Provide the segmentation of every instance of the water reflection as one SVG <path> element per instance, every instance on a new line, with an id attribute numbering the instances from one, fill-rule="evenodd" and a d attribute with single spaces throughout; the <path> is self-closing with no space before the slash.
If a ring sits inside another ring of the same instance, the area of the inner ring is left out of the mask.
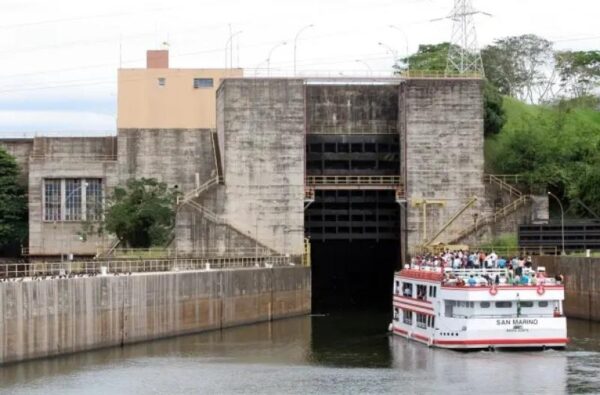
<path id="1" fill-rule="evenodd" d="M 0 367 L 0 394 L 91 394 L 164 393 L 175 394 L 198 393 L 271 393 L 275 394 L 316 393 L 421 393 L 440 392 L 465 394 L 469 392 L 492 393 L 520 392 L 529 393 L 600 392 L 600 325 L 579 321 L 569 321 L 569 331 L 572 341 L 567 351 L 519 352 L 460 352 L 434 349 L 397 337 L 390 337 L 384 332 L 390 315 L 368 312 L 361 312 L 298 318 L 152 342 Z"/>

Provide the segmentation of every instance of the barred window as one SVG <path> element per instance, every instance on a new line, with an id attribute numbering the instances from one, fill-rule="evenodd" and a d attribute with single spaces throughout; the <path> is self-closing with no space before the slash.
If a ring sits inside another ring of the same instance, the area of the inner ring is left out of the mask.
<path id="1" fill-rule="evenodd" d="M 65 221 L 78 221 L 82 219 L 81 211 L 82 207 L 81 203 L 82 197 L 81 179 L 65 179 L 65 194 L 66 198 L 65 205 Z"/>
<path id="2" fill-rule="evenodd" d="M 102 181 L 101 179 L 86 179 L 87 184 L 86 191 L 86 214 L 87 220 L 91 220 L 94 221 L 101 220 L 102 216 L 102 204 L 103 200 Z"/>
<path id="3" fill-rule="evenodd" d="M 44 220 L 49 221 L 56 221 L 61 219 L 61 179 L 45 179 L 44 182 Z"/>

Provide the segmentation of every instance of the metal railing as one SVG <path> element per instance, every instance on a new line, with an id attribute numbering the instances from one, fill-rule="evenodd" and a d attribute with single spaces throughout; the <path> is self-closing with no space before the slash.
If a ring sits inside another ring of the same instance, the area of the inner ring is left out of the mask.
<path id="1" fill-rule="evenodd" d="M 401 176 L 353 176 L 338 175 L 334 176 L 306 176 L 306 184 L 311 186 L 330 185 L 382 185 L 397 186 L 401 185 Z"/>
<path id="2" fill-rule="evenodd" d="M 110 257 L 120 259 L 147 259 L 170 258 L 182 258 L 188 256 L 175 248 L 153 247 L 151 248 L 118 248 L 111 252 Z M 224 250 L 215 248 L 209 249 L 199 249 L 194 251 L 195 256 L 199 255 L 203 258 L 223 258 L 240 257 L 258 255 L 262 256 L 269 255 L 273 255 L 273 252 L 263 247 L 251 247 L 246 248 L 240 248 Z"/>
<path id="3" fill-rule="evenodd" d="M 29 278 L 35 280 L 58 278 L 72 278 L 102 275 L 100 274 L 116 275 L 140 273 L 189 271 L 219 269 L 233 269 L 240 268 L 290 266 L 292 262 L 289 256 L 265 255 L 261 256 L 229 257 L 163 259 L 131 260 L 85 261 L 62 262 L 24 263 L 14 263 L 0 264 L 0 279 L 8 279 Z"/>
<path id="4" fill-rule="evenodd" d="M 369 135 L 376 134 L 393 135 L 398 134 L 398 128 L 396 124 L 385 121 L 372 121 L 364 123 L 353 123 L 351 128 L 347 128 L 348 123 L 341 122 L 337 123 L 312 123 L 307 133 L 312 134 L 365 134 Z"/>
<path id="5" fill-rule="evenodd" d="M 484 182 L 488 182 L 488 183 L 496 185 L 502 189 L 507 191 L 512 196 L 516 196 L 516 198 L 520 198 L 523 195 L 522 192 L 507 182 L 506 183 L 506 178 L 501 178 L 495 175 L 490 174 L 486 174 L 484 177 Z"/>
<path id="6" fill-rule="evenodd" d="M 177 203 L 180 204 L 185 203 L 192 199 L 200 196 L 200 194 L 204 192 L 213 186 L 217 185 L 221 182 L 221 178 L 217 176 L 217 177 L 212 178 L 190 191 L 185 193 L 183 196 L 177 196 Z"/>
<path id="7" fill-rule="evenodd" d="M 36 160 L 55 159 L 63 161 L 68 160 L 79 161 L 83 160 L 90 161 L 117 161 L 117 154 L 112 155 L 94 154 L 78 153 L 72 154 L 62 153 L 58 154 L 48 153 L 45 154 L 32 154 L 28 157 L 32 160 Z"/>

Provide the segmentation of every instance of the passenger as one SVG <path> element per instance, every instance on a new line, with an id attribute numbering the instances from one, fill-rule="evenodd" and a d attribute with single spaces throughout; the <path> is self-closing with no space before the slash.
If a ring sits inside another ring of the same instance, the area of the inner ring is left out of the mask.
<path id="1" fill-rule="evenodd" d="M 556 317 L 560 317 L 561 315 L 558 307 L 555 307 L 553 312 L 553 316 Z"/>
<path id="2" fill-rule="evenodd" d="M 520 281 L 520 275 L 516 274 L 514 277 L 511 285 L 519 285 Z"/>
<path id="3" fill-rule="evenodd" d="M 477 282 L 473 275 L 470 275 L 469 280 L 468 278 L 468 283 L 471 287 L 476 285 L 477 283 Z"/>
<path id="4" fill-rule="evenodd" d="M 500 278 L 498 274 L 497 273 L 494 279 L 494 283 L 497 287 L 498 286 L 500 282 Z"/>
<path id="5" fill-rule="evenodd" d="M 531 268 L 532 266 L 532 257 L 530 256 L 528 256 L 526 261 L 524 265 L 527 268 Z"/>
<path id="6" fill-rule="evenodd" d="M 528 275 L 524 273 L 520 280 L 520 284 L 523 285 L 529 285 L 529 280 L 530 280 Z"/>
<path id="7" fill-rule="evenodd" d="M 531 285 L 536 286 L 537 284 L 537 277 L 534 275 L 532 275 L 530 279 Z"/>
<path id="8" fill-rule="evenodd" d="M 506 259 L 505 259 L 502 257 L 500 257 L 497 261 L 497 267 L 502 269 L 506 267 Z"/>

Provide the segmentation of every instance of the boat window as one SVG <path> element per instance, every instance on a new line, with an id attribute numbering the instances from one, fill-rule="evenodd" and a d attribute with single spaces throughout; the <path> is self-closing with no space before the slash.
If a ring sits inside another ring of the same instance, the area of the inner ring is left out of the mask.
<path id="1" fill-rule="evenodd" d="M 412 325 L 412 311 L 402 309 L 403 321 L 403 323 L 408 325 Z"/>
<path id="2" fill-rule="evenodd" d="M 429 295 L 430 297 L 434 297 L 435 299 L 436 295 L 437 287 L 435 286 L 429 286 Z"/>
<path id="3" fill-rule="evenodd" d="M 417 328 L 418 327 L 424 329 L 427 327 L 427 316 L 424 314 L 416 313 Z"/>
<path id="4" fill-rule="evenodd" d="M 426 299 L 427 287 L 426 285 L 417 285 L 417 298 L 420 299 Z"/>
<path id="5" fill-rule="evenodd" d="M 512 307 L 512 302 L 508 301 L 498 301 L 500 302 L 495 302 L 495 307 L 498 308 L 508 308 Z"/>
<path id="6" fill-rule="evenodd" d="M 490 302 L 487 302 L 483 301 L 485 302 L 480 302 L 480 307 L 483 308 L 489 308 L 490 306 Z"/>
<path id="7" fill-rule="evenodd" d="M 394 308 L 394 321 L 399 321 L 399 310 L 398 308 Z"/>
<path id="8" fill-rule="evenodd" d="M 455 304 L 455 301 L 449 300 L 445 300 L 445 316 L 448 317 L 452 317 Z"/>
<path id="9" fill-rule="evenodd" d="M 398 295 L 400 294 L 400 281 L 395 281 L 395 285 L 394 290 L 395 294 Z"/>
<path id="10" fill-rule="evenodd" d="M 530 308 L 533 307 L 533 301 L 519 301 L 520 307 Z"/>
<path id="11" fill-rule="evenodd" d="M 548 301 L 539 301 L 538 304 L 539 307 L 548 307 Z"/>
<path id="12" fill-rule="evenodd" d="M 435 316 L 431 316 L 431 327 L 434 328 L 435 326 Z"/>

